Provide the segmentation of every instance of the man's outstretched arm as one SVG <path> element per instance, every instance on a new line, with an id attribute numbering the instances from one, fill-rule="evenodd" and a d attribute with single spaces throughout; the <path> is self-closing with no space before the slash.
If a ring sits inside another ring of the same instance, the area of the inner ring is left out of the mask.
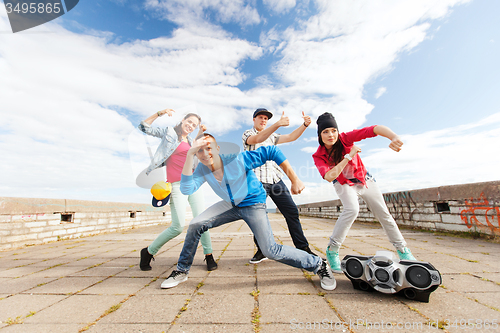
<path id="1" fill-rule="evenodd" d="M 300 194 L 305 187 L 303 183 L 298 177 L 292 167 L 288 161 L 288 160 L 283 161 L 279 166 L 285 173 L 290 180 L 292 184 L 291 189 L 292 194 Z"/>
<path id="2" fill-rule="evenodd" d="M 301 180 L 298 177 L 288 161 L 286 157 L 280 149 L 276 146 L 263 146 L 253 151 L 246 151 L 241 153 L 246 165 L 247 170 L 251 170 L 264 164 L 268 161 L 272 161 L 276 162 L 285 173 L 293 184 L 291 188 L 292 194 L 299 194 L 305 187 Z"/>
<path id="3" fill-rule="evenodd" d="M 200 176 L 193 177 L 193 169 L 194 155 L 200 148 L 205 146 L 209 144 L 204 137 L 194 141 L 192 146 L 187 153 L 185 162 L 182 171 L 180 189 L 182 194 L 187 195 L 193 194 L 204 182 L 204 178 Z"/>
<path id="4" fill-rule="evenodd" d="M 289 119 L 288 117 L 284 115 L 284 110 L 283 113 L 279 121 L 278 121 L 272 125 L 258 133 L 258 134 L 250 136 L 247 138 L 245 143 L 249 145 L 254 145 L 262 142 L 266 140 L 273 133 L 279 128 L 283 126 L 288 126 L 289 124 Z"/>
<path id="5" fill-rule="evenodd" d="M 288 134 L 280 135 L 280 136 L 277 143 L 280 144 L 290 142 L 292 142 L 296 140 L 302 135 L 306 128 L 310 125 L 311 121 L 311 120 L 310 116 L 306 116 L 302 110 L 302 118 L 304 119 L 304 123 L 297 128 L 292 132 Z"/>

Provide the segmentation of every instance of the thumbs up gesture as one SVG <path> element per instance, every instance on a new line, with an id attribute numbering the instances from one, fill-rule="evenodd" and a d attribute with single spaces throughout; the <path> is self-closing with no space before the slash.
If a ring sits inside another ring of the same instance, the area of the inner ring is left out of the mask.
<path id="1" fill-rule="evenodd" d="M 307 127 L 311 124 L 311 118 L 310 116 L 306 116 L 304 113 L 304 111 L 302 111 L 302 117 L 304 120 L 304 126 Z"/>
<path id="2" fill-rule="evenodd" d="M 283 111 L 282 115 L 279 121 L 278 122 L 278 123 L 280 127 L 284 127 L 289 126 L 289 119 L 286 115 L 285 117 L 285 112 Z"/>

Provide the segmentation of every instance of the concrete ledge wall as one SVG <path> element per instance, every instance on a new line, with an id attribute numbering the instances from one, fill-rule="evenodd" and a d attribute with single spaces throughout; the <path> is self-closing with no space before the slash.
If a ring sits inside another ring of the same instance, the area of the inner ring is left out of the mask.
<path id="1" fill-rule="evenodd" d="M 500 181 L 487 182 L 430 188 L 417 190 L 387 193 L 383 195 L 388 208 L 398 224 L 438 231 L 456 231 L 467 232 L 472 231 L 492 235 L 500 236 Z M 337 219 L 342 211 L 342 205 L 340 199 L 322 202 L 298 205 L 300 215 Z M 360 210 L 357 221 L 371 222 L 377 221 L 363 200 L 359 198 Z"/>
<path id="2" fill-rule="evenodd" d="M 129 229 L 133 227 L 154 225 L 171 221 L 169 205 L 159 208 L 155 208 L 151 205 L 143 204 L 106 202 L 60 199 L 41 199 L 0 197 L 0 251 L 28 245 L 39 244 L 47 242 L 73 238 Z"/>

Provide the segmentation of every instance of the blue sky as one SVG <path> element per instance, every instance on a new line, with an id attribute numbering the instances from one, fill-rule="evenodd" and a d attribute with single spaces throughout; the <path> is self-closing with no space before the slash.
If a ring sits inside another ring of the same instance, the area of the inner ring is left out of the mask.
<path id="1" fill-rule="evenodd" d="M 0 148 L 3 160 L 0 166 L 0 196 L 59 198 L 129 202 L 150 202 L 149 190 L 136 185 L 136 175 L 148 165 L 148 144 L 154 151 L 157 141 L 145 138 L 135 129 L 138 123 L 156 111 L 167 107 L 177 110 L 175 118 L 163 117 L 154 123 L 159 126 L 174 125 L 185 112 L 196 111 L 210 130 L 221 140 L 241 144 L 241 133 L 252 126 L 252 111 L 264 106 L 275 114 L 272 124 L 284 110 L 291 120 L 290 128 L 281 128 L 278 133 L 287 134 L 301 124 L 301 110 L 315 119 L 326 110 L 336 116 L 341 131 L 376 124 L 387 125 L 400 135 L 405 144 L 400 154 L 390 150 L 386 138 L 375 138 L 360 142 L 362 159 L 385 192 L 500 179 L 498 148 L 500 144 L 500 22 L 500 2 L 493 0 L 388 1 L 276 0 L 187 0 L 107 1 L 82 1 L 69 13 L 49 23 L 12 35 L 4 7 L 0 8 Z M 306 190 L 294 199 L 298 203 L 336 199 L 332 185 L 321 179 L 313 164 L 311 155 L 317 147 L 315 122 L 298 141 L 281 147 L 306 185 Z M 208 204 L 216 200 L 206 187 L 204 191 Z"/>

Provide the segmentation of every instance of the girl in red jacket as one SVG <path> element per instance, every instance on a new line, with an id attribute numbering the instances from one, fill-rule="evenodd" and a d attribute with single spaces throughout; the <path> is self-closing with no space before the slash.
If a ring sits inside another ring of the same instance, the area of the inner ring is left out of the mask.
<path id="1" fill-rule="evenodd" d="M 323 178 L 329 182 L 333 181 L 334 187 L 343 205 L 343 210 L 336 223 L 326 251 L 328 260 L 333 271 L 337 273 L 342 273 L 339 256 L 339 250 L 359 212 L 358 195 L 365 201 L 370 210 L 381 224 L 389 239 L 396 249 L 400 259 L 407 260 L 416 260 L 410 250 L 406 247 L 406 243 L 394 219 L 391 215 L 386 205 L 382 194 L 373 178 L 366 170 L 358 154 L 362 150 L 353 144 L 355 142 L 380 135 L 391 140 L 389 147 L 398 153 L 403 143 L 395 133 L 385 126 L 377 125 L 355 130 L 345 133 L 339 133 L 337 123 L 331 113 L 324 113 L 317 119 L 319 148 L 313 155 L 314 162 Z"/>

